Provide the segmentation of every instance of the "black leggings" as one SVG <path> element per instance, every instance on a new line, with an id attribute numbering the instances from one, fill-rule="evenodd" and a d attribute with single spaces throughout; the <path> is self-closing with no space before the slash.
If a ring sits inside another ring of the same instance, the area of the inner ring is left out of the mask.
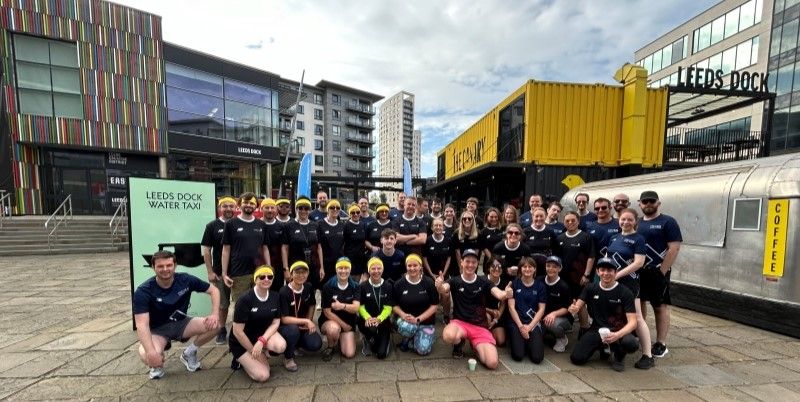
<path id="1" fill-rule="evenodd" d="M 533 363 L 538 364 L 543 360 L 544 356 L 543 334 L 541 325 L 538 325 L 531 330 L 529 338 L 527 340 L 523 338 L 518 326 L 511 320 L 509 319 L 508 334 L 510 350 L 512 359 L 516 361 L 521 361 L 527 355 Z"/>
<path id="2" fill-rule="evenodd" d="M 383 359 L 388 356 L 391 342 L 391 334 L 390 319 L 385 320 L 377 327 L 366 327 L 364 320 L 360 319 L 358 323 L 359 330 L 364 336 L 369 345 L 372 352 L 379 359 Z"/>
<path id="3" fill-rule="evenodd" d="M 603 348 L 604 345 L 598 331 L 599 328 L 592 327 L 579 339 L 571 354 L 570 358 L 573 364 L 578 365 L 582 365 L 588 362 L 592 355 L 597 351 Z M 627 334 L 617 341 L 609 345 L 612 352 L 622 358 L 627 354 L 634 352 L 638 349 L 639 345 L 638 339 L 631 334 Z"/>

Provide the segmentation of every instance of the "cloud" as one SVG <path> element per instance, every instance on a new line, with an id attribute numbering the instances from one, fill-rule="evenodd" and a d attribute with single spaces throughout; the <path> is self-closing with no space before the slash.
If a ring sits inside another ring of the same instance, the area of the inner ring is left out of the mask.
<path id="1" fill-rule="evenodd" d="M 717 2 L 713 0 L 674 0 L 670 2 L 593 0 L 560 1 L 542 0 L 515 2 L 492 0 L 469 3 L 453 0 L 437 2 L 418 0 L 379 2 L 243 0 L 224 4 L 209 0 L 123 0 L 124 4 L 161 15 L 165 40 L 269 71 L 297 81 L 302 70 L 306 69 L 306 82 L 315 83 L 322 78 L 387 96 L 403 90 L 414 93 L 416 101 L 415 125 L 423 132 L 423 176 L 435 175 L 435 152 L 529 79 L 558 81 L 612 83 L 612 75 L 623 63 L 632 61 L 634 51 Z M 241 42 L 247 46 L 230 46 Z"/>

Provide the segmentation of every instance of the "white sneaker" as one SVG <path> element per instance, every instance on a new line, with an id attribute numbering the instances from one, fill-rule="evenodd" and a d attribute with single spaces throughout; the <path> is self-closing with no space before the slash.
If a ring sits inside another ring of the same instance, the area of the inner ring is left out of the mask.
<path id="1" fill-rule="evenodd" d="M 180 358 L 181 362 L 183 362 L 189 372 L 194 372 L 198 370 L 201 365 L 197 358 L 197 350 L 191 353 L 187 353 L 188 349 L 182 352 Z"/>
<path id="2" fill-rule="evenodd" d="M 160 367 L 156 367 L 154 368 L 150 368 L 149 373 L 149 378 L 152 379 L 158 379 L 163 377 L 165 373 L 164 369 Z"/>
<path id="3" fill-rule="evenodd" d="M 559 338 L 557 338 L 554 347 L 553 345 L 553 350 L 560 353 L 564 352 L 568 343 L 568 340 L 566 336 Z"/>

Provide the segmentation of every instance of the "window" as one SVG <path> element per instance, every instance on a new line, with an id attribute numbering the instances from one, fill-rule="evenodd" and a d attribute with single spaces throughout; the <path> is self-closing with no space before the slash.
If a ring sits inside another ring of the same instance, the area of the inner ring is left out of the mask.
<path id="1" fill-rule="evenodd" d="M 323 134 L 323 126 L 319 124 L 315 124 L 314 134 L 322 136 Z"/>
<path id="2" fill-rule="evenodd" d="M 341 102 L 341 96 L 337 94 L 332 94 L 332 103 L 335 104 L 340 104 Z"/>
<path id="3" fill-rule="evenodd" d="M 332 125 L 332 134 L 335 136 L 340 136 L 341 132 L 341 129 L 339 125 Z"/>
<path id="4" fill-rule="evenodd" d="M 81 95 L 78 62 L 77 44 L 19 35 L 14 35 L 15 59 L 17 78 L 17 87 L 20 113 L 45 116 L 59 116 L 83 119 L 83 99 Z"/>
<path id="5" fill-rule="evenodd" d="M 335 151 L 341 151 L 341 141 L 337 140 L 333 140 L 332 143 L 332 150 Z"/>
<path id="6" fill-rule="evenodd" d="M 324 157 L 321 155 L 315 155 L 315 165 L 318 166 L 323 166 L 324 162 Z"/>
<path id="7" fill-rule="evenodd" d="M 739 230 L 756 231 L 760 230 L 760 223 L 762 200 L 759 198 L 754 198 L 744 199 L 734 199 L 733 220 L 732 230 Z"/>
<path id="8" fill-rule="evenodd" d="M 322 120 L 323 118 L 323 110 L 321 109 L 316 109 L 315 107 L 314 112 L 314 119 L 318 120 Z"/>
<path id="9" fill-rule="evenodd" d="M 297 130 L 304 130 L 304 122 L 302 121 L 296 121 L 296 126 Z"/>
<path id="10" fill-rule="evenodd" d="M 724 34 L 725 38 L 727 38 L 733 35 L 739 31 L 739 21 L 740 17 L 739 8 L 737 8 L 725 14 L 725 30 Z"/>
<path id="11" fill-rule="evenodd" d="M 321 94 L 314 94 L 314 103 L 318 104 L 322 104 L 323 102 L 323 98 Z"/>
<path id="12" fill-rule="evenodd" d="M 701 27 L 693 31 L 693 54 L 719 42 L 760 22 L 761 20 L 761 9 L 763 0 L 751 0 L 746 3 L 734 9 Z M 773 35 L 772 38 L 778 38 L 778 36 Z"/>
<path id="13" fill-rule="evenodd" d="M 777 73 L 777 83 L 776 94 L 779 96 L 785 94 L 790 93 L 792 88 L 793 82 L 793 75 L 794 64 L 790 64 L 780 68 Z"/>
<path id="14" fill-rule="evenodd" d="M 780 45 L 779 52 L 782 53 L 787 51 L 792 50 L 796 47 L 797 43 L 798 25 L 798 19 L 794 19 L 784 25 L 780 39 Z"/>
<path id="15" fill-rule="evenodd" d="M 318 151 L 323 151 L 324 147 L 324 143 L 323 140 L 314 140 L 314 149 Z"/>
<path id="16" fill-rule="evenodd" d="M 337 110 L 333 110 L 332 113 L 332 118 L 337 121 L 341 120 L 341 111 Z"/>
<path id="17" fill-rule="evenodd" d="M 304 105 L 297 104 L 299 105 L 296 105 L 297 110 L 297 114 L 304 114 Z"/>
<path id="18" fill-rule="evenodd" d="M 341 156 L 337 156 L 336 155 L 332 156 L 332 166 L 341 166 Z"/>
<path id="19" fill-rule="evenodd" d="M 298 137 L 295 139 L 298 143 L 300 147 L 305 146 L 305 138 L 303 137 Z"/>

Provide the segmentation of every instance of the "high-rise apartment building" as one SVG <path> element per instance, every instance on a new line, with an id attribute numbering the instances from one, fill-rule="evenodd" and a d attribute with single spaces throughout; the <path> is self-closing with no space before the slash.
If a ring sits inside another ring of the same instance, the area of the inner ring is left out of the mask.
<path id="1" fill-rule="evenodd" d="M 403 171 L 403 157 L 410 161 L 412 177 L 420 177 L 421 132 L 414 129 L 414 95 L 406 91 L 402 91 L 385 100 L 380 107 L 379 142 L 379 154 L 380 176 L 387 177 L 402 177 Z M 386 200 L 392 204 L 395 200 L 396 194 L 389 193 Z M 395 182 L 389 184 L 395 186 Z"/>

